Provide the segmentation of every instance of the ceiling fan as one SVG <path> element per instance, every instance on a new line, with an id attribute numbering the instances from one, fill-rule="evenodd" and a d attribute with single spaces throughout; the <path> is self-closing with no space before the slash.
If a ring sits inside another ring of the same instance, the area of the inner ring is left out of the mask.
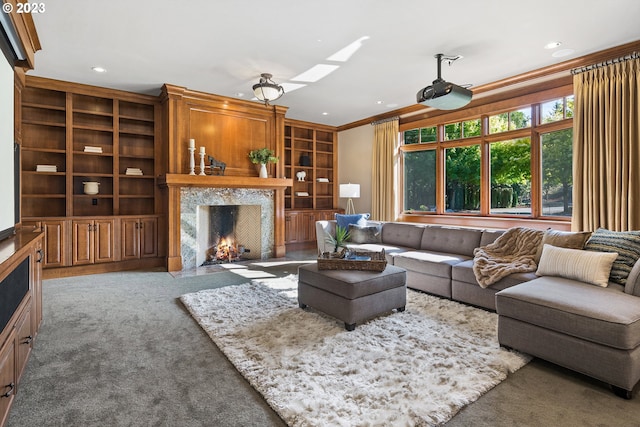
<path id="1" fill-rule="evenodd" d="M 454 56 L 447 56 L 440 53 L 435 55 L 437 62 L 437 79 L 433 81 L 431 85 L 420 90 L 417 94 L 417 102 L 424 105 L 444 110 L 451 110 L 460 108 L 466 105 L 471 101 L 472 95 L 472 91 L 466 88 L 467 85 L 457 85 L 453 83 L 445 81 L 441 76 L 441 64 L 443 60 L 448 61 L 450 66 L 455 61 L 462 58 L 460 55 Z"/>

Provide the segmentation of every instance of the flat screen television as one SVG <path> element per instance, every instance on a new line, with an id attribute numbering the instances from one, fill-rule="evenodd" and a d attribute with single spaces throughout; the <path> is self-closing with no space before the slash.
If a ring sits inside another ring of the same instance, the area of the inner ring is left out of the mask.
<path id="1" fill-rule="evenodd" d="M 0 29 L 0 47 L 2 51 L 0 58 L 0 240 L 4 240 L 14 234 L 15 225 L 20 222 L 19 201 L 20 190 L 19 185 L 20 157 L 19 146 L 15 143 L 14 132 L 14 66 L 17 59 L 15 52 L 9 39 L 7 25 L 11 25 L 8 15 L 2 13 Z"/>

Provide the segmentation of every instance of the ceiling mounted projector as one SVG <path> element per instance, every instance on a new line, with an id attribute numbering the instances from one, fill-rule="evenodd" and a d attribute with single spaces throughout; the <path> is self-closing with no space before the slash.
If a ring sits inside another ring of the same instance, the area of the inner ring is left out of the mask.
<path id="1" fill-rule="evenodd" d="M 460 56 L 450 57 L 446 57 L 442 54 L 438 54 L 434 56 L 437 60 L 437 79 L 433 81 L 431 85 L 420 90 L 417 94 L 417 102 L 421 104 L 443 110 L 451 110 L 460 108 L 466 105 L 471 101 L 472 95 L 472 91 L 466 88 L 446 81 L 441 78 L 441 64 L 443 59 L 449 61 L 449 64 L 456 60 L 461 58 Z"/>

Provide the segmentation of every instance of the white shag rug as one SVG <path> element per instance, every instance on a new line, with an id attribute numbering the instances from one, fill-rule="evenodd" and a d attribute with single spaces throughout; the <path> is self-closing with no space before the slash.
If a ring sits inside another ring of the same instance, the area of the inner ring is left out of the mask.
<path id="1" fill-rule="evenodd" d="M 346 331 L 342 322 L 312 309 L 299 309 L 297 302 L 297 277 L 293 275 L 285 278 L 265 280 L 182 295 L 181 300 L 201 326 L 240 372 L 289 426 L 437 426 L 450 419 L 464 406 L 474 401 L 529 361 L 531 357 L 499 347 L 497 336 L 497 314 L 414 291 L 408 289 L 406 311 L 389 313 L 357 326 L 353 332 Z"/>

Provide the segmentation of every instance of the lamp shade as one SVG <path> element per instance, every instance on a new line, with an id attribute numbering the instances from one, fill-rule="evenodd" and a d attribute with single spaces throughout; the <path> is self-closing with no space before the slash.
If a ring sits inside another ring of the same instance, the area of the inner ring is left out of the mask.
<path id="1" fill-rule="evenodd" d="M 360 198 L 360 184 L 353 184 L 349 183 L 347 184 L 339 184 L 339 198 Z"/>

